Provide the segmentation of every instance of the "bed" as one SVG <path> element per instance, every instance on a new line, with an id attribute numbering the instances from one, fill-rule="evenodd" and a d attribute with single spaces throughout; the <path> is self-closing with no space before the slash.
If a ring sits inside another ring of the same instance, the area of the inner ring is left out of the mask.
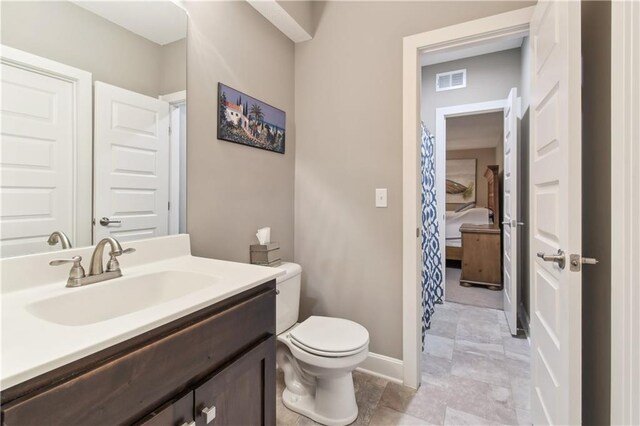
<path id="1" fill-rule="evenodd" d="M 448 260 L 462 260 L 462 244 L 460 228 L 464 223 L 479 225 L 484 225 L 493 223 L 493 217 L 501 217 L 499 206 L 499 167 L 495 165 L 489 165 L 484 174 L 488 185 L 487 204 L 488 208 L 478 207 L 467 208 L 459 212 L 447 211 L 445 219 L 445 258 Z M 499 227 L 496 223 L 494 227 Z"/>

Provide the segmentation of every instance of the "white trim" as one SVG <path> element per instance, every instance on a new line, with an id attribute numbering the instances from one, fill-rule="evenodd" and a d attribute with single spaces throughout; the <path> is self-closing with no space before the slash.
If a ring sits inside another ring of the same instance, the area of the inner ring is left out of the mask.
<path id="1" fill-rule="evenodd" d="M 438 51 L 450 48 L 505 38 L 521 37 L 528 33 L 530 20 L 535 6 L 525 8 L 406 37 L 403 40 L 403 227 L 403 305 L 402 316 L 403 338 L 403 385 L 415 388 L 419 387 L 421 380 L 420 284 L 418 279 L 419 239 L 415 237 L 419 221 L 418 217 L 419 207 L 418 196 L 419 168 L 418 150 L 420 137 L 420 92 L 421 76 L 420 53 Z"/>
<path id="2" fill-rule="evenodd" d="M 312 36 L 275 0 L 247 0 L 247 2 L 285 35 L 295 43 L 311 40 Z"/>
<path id="3" fill-rule="evenodd" d="M 403 361 L 397 359 L 374 353 L 369 352 L 368 356 L 365 361 L 355 370 L 378 377 L 397 383 L 402 384 L 403 380 Z"/>
<path id="4" fill-rule="evenodd" d="M 187 98 L 187 94 L 186 90 L 182 90 L 182 91 L 175 92 L 164 95 L 159 96 L 159 99 L 167 102 L 171 104 L 172 105 L 177 105 L 181 104 L 186 103 Z"/>
<path id="5" fill-rule="evenodd" d="M 640 302 L 640 230 L 637 217 L 640 206 L 640 152 L 638 145 L 640 126 L 637 121 L 640 111 L 640 2 L 615 2 L 611 2 L 612 14 L 611 67 L 612 71 L 611 102 L 611 159 L 612 163 L 611 202 L 612 227 L 611 256 L 614 261 L 611 270 L 611 424 L 627 425 L 640 424 Z"/>
<path id="6" fill-rule="evenodd" d="M 446 171 L 446 119 L 449 118 L 484 113 L 503 111 L 506 105 L 506 99 L 445 107 L 436 108 L 435 112 L 436 118 L 436 124 L 435 134 L 436 142 L 435 146 L 436 160 L 436 170 Z M 436 173 L 436 186 L 437 218 L 440 231 L 440 240 L 443 282 L 446 280 L 446 245 L 445 233 L 446 201 L 446 173 Z M 446 298 L 446 287 L 443 287 L 443 294 Z M 500 220 L 500 218 L 495 218 L 495 220 Z"/>
<path id="7" fill-rule="evenodd" d="M 168 218 L 169 222 L 169 226 L 168 230 L 170 235 L 179 233 L 180 215 L 181 210 L 180 201 L 180 166 L 181 162 L 180 155 L 181 146 L 180 141 L 181 135 L 183 131 L 180 126 L 180 107 L 187 104 L 187 92 L 184 90 L 159 96 L 159 99 L 170 103 L 170 168 L 169 197 L 170 206 Z"/>
<path id="8" fill-rule="evenodd" d="M 92 174 L 93 156 L 92 121 L 92 74 L 86 71 L 7 46 L 0 44 L 0 55 L 2 62 L 31 71 L 69 82 L 73 85 L 75 113 L 75 128 L 73 132 L 73 143 L 75 155 L 74 184 L 76 189 L 74 202 L 75 208 L 73 221 L 74 225 L 73 233 L 75 237 L 74 246 L 79 247 L 92 245 Z"/>

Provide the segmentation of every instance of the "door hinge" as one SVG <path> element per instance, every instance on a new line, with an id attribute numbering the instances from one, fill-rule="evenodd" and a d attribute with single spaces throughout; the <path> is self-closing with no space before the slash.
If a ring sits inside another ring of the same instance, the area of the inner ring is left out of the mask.
<path id="1" fill-rule="evenodd" d="M 587 264 L 594 265 L 600 262 L 594 258 L 590 258 L 582 257 L 577 254 L 570 254 L 570 271 L 577 272 L 581 271 L 581 264 Z"/>
<path id="2" fill-rule="evenodd" d="M 172 133 L 172 128 L 170 127 L 168 127 L 168 133 L 170 137 Z"/>
<path id="3" fill-rule="evenodd" d="M 168 210 L 170 210 L 171 206 L 170 202 L 168 202 Z"/>

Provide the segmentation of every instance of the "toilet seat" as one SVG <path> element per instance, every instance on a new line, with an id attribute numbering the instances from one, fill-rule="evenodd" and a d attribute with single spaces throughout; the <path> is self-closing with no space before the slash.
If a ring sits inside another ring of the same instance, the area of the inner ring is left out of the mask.
<path id="1" fill-rule="evenodd" d="M 328 317 L 312 316 L 292 329 L 289 333 L 291 343 L 303 351 L 316 355 L 326 357 L 344 357 L 356 354 L 367 348 L 369 341 L 369 335 L 367 330 L 359 324 L 345 319 Z"/>

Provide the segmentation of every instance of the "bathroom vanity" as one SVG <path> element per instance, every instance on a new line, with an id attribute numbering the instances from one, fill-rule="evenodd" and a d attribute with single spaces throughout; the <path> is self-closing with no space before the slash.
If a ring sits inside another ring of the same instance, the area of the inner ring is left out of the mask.
<path id="1" fill-rule="evenodd" d="M 65 288 L 63 279 L 33 288 L 3 288 L 2 423 L 6 425 L 89 425 L 110 424 L 181 425 L 275 424 L 275 277 L 281 273 L 274 269 L 193 257 L 188 254 L 189 236 L 181 235 L 134 243 L 139 250 L 130 258 L 121 260 L 124 277 L 76 289 Z M 159 301 L 155 304 L 120 301 L 130 308 L 124 313 L 118 311 L 117 305 L 125 293 L 109 300 L 109 285 L 118 294 L 120 281 L 131 287 L 131 299 L 146 299 L 136 293 L 136 286 L 156 285 L 158 290 L 166 293 L 171 285 L 188 288 L 212 279 L 193 291 L 179 293 L 167 300 L 149 294 L 147 298 Z M 53 304 L 65 309 L 74 292 L 93 309 L 86 311 L 54 313 Z M 92 306 L 94 295 L 105 305 L 114 304 L 115 316 L 100 312 L 98 305 Z M 3 261 L 3 277 L 10 280 L 20 267 Z M 152 247 L 155 253 L 164 253 L 161 262 L 149 262 L 149 250 L 158 239 L 162 247 Z M 54 254 L 33 255 L 40 260 Z M 59 276 L 57 267 L 50 270 Z M 145 281 L 150 274 L 155 279 Z"/>

